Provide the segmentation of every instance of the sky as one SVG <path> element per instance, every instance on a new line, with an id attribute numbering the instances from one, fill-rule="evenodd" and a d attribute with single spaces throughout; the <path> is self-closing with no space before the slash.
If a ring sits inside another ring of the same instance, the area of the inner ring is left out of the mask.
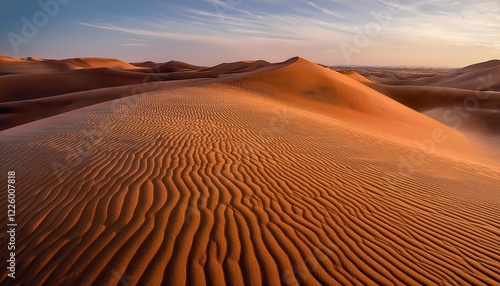
<path id="1" fill-rule="evenodd" d="M 158 62 L 178 60 L 201 65 L 213 65 L 223 62 L 263 59 L 272 62 L 280 62 L 294 56 L 300 56 L 312 61 L 328 65 L 459 67 L 500 57 L 500 0 L 417 0 L 413 1 L 401 0 L 304 0 L 142 0 L 0 0 L 0 55 L 19 57 L 33 56 L 42 58 L 109 57 L 134 62 L 150 60 Z"/>

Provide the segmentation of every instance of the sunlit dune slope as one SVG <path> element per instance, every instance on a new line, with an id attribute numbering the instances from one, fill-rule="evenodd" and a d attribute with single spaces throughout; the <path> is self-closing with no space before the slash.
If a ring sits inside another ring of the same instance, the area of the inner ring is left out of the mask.
<path id="1" fill-rule="evenodd" d="M 349 123 L 368 128 L 377 132 L 407 140 L 424 139 L 432 138 L 434 132 L 442 133 L 450 137 L 450 143 L 446 146 L 461 148 L 469 143 L 463 135 L 448 127 L 399 103 L 369 87 L 353 79 L 332 70 L 325 68 L 301 58 L 297 58 L 288 61 L 286 65 L 280 68 L 271 70 L 240 78 L 229 79 L 223 82 L 256 94 L 261 94 L 279 101 L 285 104 L 299 107 L 331 116 L 335 120 L 342 120 Z"/>

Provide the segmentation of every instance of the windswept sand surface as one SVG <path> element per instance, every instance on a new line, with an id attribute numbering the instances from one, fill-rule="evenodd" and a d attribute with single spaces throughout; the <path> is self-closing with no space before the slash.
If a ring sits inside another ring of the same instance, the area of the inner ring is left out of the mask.
<path id="1" fill-rule="evenodd" d="M 25 125 L 11 120 L 11 128 L 1 131 L 0 153 L 2 174 L 15 169 L 17 194 L 16 280 L 7 277 L 8 269 L 1 270 L 0 283 L 11 285 L 500 285 L 500 165 L 497 152 L 477 139 L 454 129 L 392 99 L 354 75 L 346 76 L 298 57 L 280 64 L 270 64 L 262 61 L 233 63 L 207 68 L 172 62 L 168 65 L 148 62 L 134 65 L 146 67 L 164 66 L 159 73 L 164 82 L 102 88 L 55 95 L 23 93 L 25 103 L 51 99 L 47 106 L 62 109 L 66 101 L 55 98 L 67 96 L 78 105 L 71 111 L 48 117 L 61 112 L 35 116 Z M 187 80 L 169 80 L 169 74 L 178 73 L 206 73 Z M 113 70 L 109 73 L 123 80 L 125 73 L 132 73 L 131 79 L 143 71 Z M 69 85 L 55 82 L 52 90 L 61 91 Z M 137 86 L 147 86 L 142 93 L 126 91 Z M 5 213 L 7 200 L 0 200 L 0 209 Z M 9 75 L 0 78 L 0 84 L 4 78 L 31 75 Z M 98 98 L 83 104 L 78 102 L 90 98 Z M 7 257 L 6 249 L 2 247 L 1 256 Z M 82 88 L 86 81 L 75 80 Z M 107 82 L 117 83 L 112 76 Z M 11 97 L 5 104 L 16 102 Z M 10 110 L 9 117 L 18 111 Z"/>

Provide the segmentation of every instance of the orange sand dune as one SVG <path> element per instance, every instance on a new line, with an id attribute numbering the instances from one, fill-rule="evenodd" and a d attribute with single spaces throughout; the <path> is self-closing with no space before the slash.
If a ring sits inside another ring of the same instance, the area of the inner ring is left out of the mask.
<path id="1" fill-rule="evenodd" d="M 404 76 L 405 74 L 404 70 L 396 71 L 391 71 L 392 76 L 388 77 L 384 76 L 387 72 L 378 73 L 375 71 L 370 71 L 370 78 L 377 82 L 384 84 L 395 85 L 431 86 L 438 86 L 456 88 L 469 90 L 488 91 L 500 91 L 500 60 L 493 60 L 468 66 L 460 69 L 444 71 L 427 71 L 430 75 L 417 69 L 417 73 L 408 78 Z M 397 75 L 403 75 L 396 78 Z"/>
<path id="2" fill-rule="evenodd" d="M 15 62 L 20 61 L 24 61 L 21 59 L 13 57 L 3 56 L 0 55 L 0 60 L 1 62 L 8 61 L 13 61 Z"/>
<path id="3" fill-rule="evenodd" d="M 192 71 L 201 70 L 206 68 L 208 67 L 194 65 L 178 61 L 171 61 L 164 63 L 158 63 L 151 61 L 147 61 L 143 62 L 131 63 L 133 65 L 139 67 L 147 68 L 153 70 L 157 72 L 171 72 L 188 71 Z"/>
<path id="4" fill-rule="evenodd" d="M 500 138 L 500 120 L 500 92 L 492 91 L 483 91 L 479 90 L 475 91 L 464 89 L 433 86 L 397 85 L 383 84 L 372 81 L 354 72 L 344 73 L 351 78 L 360 82 L 411 108 L 424 113 L 434 119 L 455 129 L 466 132 L 466 134 L 471 135 L 476 138 L 479 134 L 482 140 L 485 136 L 490 141 Z"/>
<path id="5" fill-rule="evenodd" d="M 227 70 L 233 72 L 250 72 L 270 65 L 270 63 L 265 61 L 240 61 L 242 62 L 229 63 L 225 63 L 208 68 L 202 69 L 207 71 L 209 70 L 212 71 L 223 71 Z"/>
<path id="6" fill-rule="evenodd" d="M 0 283 L 8 285 L 500 285 L 500 202 L 499 197 L 500 163 L 491 152 L 488 159 L 472 153 L 490 152 L 482 145 L 471 142 L 459 132 L 397 102 L 353 79 L 300 58 L 293 58 L 286 62 L 249 70 L 237 63 L 217 72 L 218 77 L 164 82 L 139 94 L 112 100 L 120 86 L 38 98 L 27 102 L 46 101 L 47 105 L 63 106 L 53 98 L 69 96 L 74 101 L 91 100 L 103 95 L 107 101 L 0 131 L 0 172 L 15 170 L 17 194 L 16 280 L 9 278 L 5 266 L 0 272 Z M 6 200 L 0 200 L 0 209 L 6 214 Z M 7 258 L 7 249 L 2 247 L 0 255 Z M 0 188 L 7 189 L 5 180 L 0 180 Z M 441 136 L 432 136 L 439 129 Z M 6 234 L 5 223 L 0 230 Z"/>
<path id="7" fill-rule="evenodd" d="M 84 68 L 104 68 L 127 69 L 136 69 L 137 67 L 128 63 L 119 60 L 106 58 L 72 58 L 74 59 L 69 59 L 58 61 L 53 62 L 60 62 L 79 67 Z"/>
<path id="8" fill-rule="evenodd" d="M 285 104 L 299 107 L 332 116 L 336 120 L 340 119 L 346 122 L 371 129 L 375 132 L 408 140 L 423 140 L 431 137 L 434 132 L 442 133 L 451 138 L 454 144 L 447 144 L 438 148 L 462 148 L 469 143 L 463 135 L 433 120 L 398 103 L 384 95 L 350 78 L 331 70 L 312 63 L 306 60 L 299 58 L 292 63 L 282 68 L 258 73 L 252 76 L 230 79 L 225 82 L 242 89 L 263 94 L 278 100 Z"/>
<path id="9" fill-rule="evenodd" d="M 158 72 L 171 72 L 190 71 L 195 71 L 204 69 L 205 67 L 192 65 L 190 64 L 178 61 L 170 61 L 163 64 L 159 64 L 157 68 Z"/>
<path id="10" fill-rule="evenodd" d="M 139 67 L 119 60 L 106 58 L 76 58 L 60 60 L 43 60 L 38 58 L 30 57 L 25 60 L 6 57 L 0 57 L 0 72 L 7 74 L 33 74 L 54 72 L 67 71 L 85 68 L 104 68 L 127 69 L 138 69 Z"/>
<path id="11" fill-rule="evenodd" d="M 30 61 L 21 59 L 2 57 L 0 57 L 0 76 L 5 75 L 28 74 L 46 73 L 53 72 L 66 71 L 74 68 L 63 63 L 58 65 L 59 64 L 48 64 L 44 62 L 36 61 Z"/>
<path id="12" fill-rule="evenodd" d="M 134 62 L 129 64 L 136 66 L 136 67 L 147 68 L 151 68 L 149 69 L 155 68 L 158 64 L 158 63 L 151 61 L 147 61 L 143 62 Z"/>

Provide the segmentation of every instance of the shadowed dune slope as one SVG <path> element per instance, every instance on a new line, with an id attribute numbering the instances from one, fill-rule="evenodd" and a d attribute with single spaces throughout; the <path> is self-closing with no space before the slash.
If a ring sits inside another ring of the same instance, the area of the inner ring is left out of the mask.
<path id="1" fill-rule="evenodd" d="M 178 88 L 184 86 L 195 85 L 207 79 L 191 79 L 189 80 L 183 80 L 160 82 L 152 82 L 148 83 L 95 89 L 86 91 L 80 91 L 33 99 L 6 102 L 0 104 L 0 130 L 11 128 L 23 124 L 80 108 L 114 99 L 118 99 L 124 102 L 130 101 L 129 96 L 137 95 L 160 89 L 165 89 Z"/>
<path id="2" fill-rule="evenodd" d="M 151 70 L 153 70 L 157 72 L 172 72 L 191 71 L 195 71 L 200 70 L 208 68 L 204 66 L 198 66 L 186 63 L 185 62 L 175 61 L 174 62 L 173 60 L 165 63 L 158 63 L 150 61 L 143 62 L 131 63 L 133 65 L 137 67 L 147 68 Z"/>
<path id="3" fill-rule="evenodd" d="M 452 75 L 436 76 L 436 78 L 424 79 L 419 79 L 414 81 L 414 85 L 431 85 L 449 87 L 471 90 L 488 91 L 486 90 L 496 91 L 500 91 L 500 64 L 492 67 L 476 68 L 472 69 L 458 70 L 458 75 Z"/>
<path id="4" fill-rule="evenodd" d="M 417 285 L 497 285 L 500 280 L 500 203 L 498 199 L 499 167 L 447 156 L 437 151 L 425 151 L 414 145 L 403 144 L 403 140 L 376 133 L 349 123 L 353 115 L 334 118 L 333 109 L 340 114 L 366 112 L 390 125 L 409 124 L 394 117 L 405 110 L 412 119 L 416 112 L 394 103 L 338 74 L 316 69 L 311 63 L 298 59 L 293 63 L 276 70 L 221 82 L 152 92 L 118 105 L 111 101 L 79 109 L 0 132 L 0 170 L 5 174 L 8 168 L 16 171 L 17 189 L 17 284 L 22 285 Z M 316 84 L 328 88 L 334 83 L 339 94 L 315 89 Z M 8 283 L 7 268 L 0 269 L 0 283 Z M 315 101 L 331 106 L 325 111 L 317 108 Z M 5 212 L 7 200 L 0 200 L 0 209 Z M 1 248 L 0 255 L 6 257 L 6 248 Z M 422 119 L 423 126 L 433 123 Z M 5 233 L 5 223 L 0 230 Z"/>
<path id="5" fill-rule="evenodd" d="M 192 71 L 201 70 L 207 67 L 193 65 L 178 61 L 169 61 L 169 62 L 162 64 L 157 64 L 157 66 L 156 67 L 158 71 L 163 72 L 171 72 L 188 71 Z"/>
<path id="6" fill-rule="evenodd" d="M 456 104 L 460 104 L 464 105 L 464 101 L 469 101 L 467 106 L 485 109 L 495 109 L 500 110 L 500 92 L 488 91 L 473 91 L 464 89 L 443 87 L 431 86 L 396 85 L 382 84 L 372 81 L 356 73 L 349 73 L 348 76 L 389 97 L 409 107 L 418 111 L 424 111 L 439 107 L 452 107 Z"/>
<path id="7" fill-rule="evenodd" d="M 0 102 L 5 102 L 41 98 L 73 92 L 109 87 L 142 83 L 145 77 L 145 74 L 104 68 L 97 69 L 87 69 L 62 72 L 24 75 L 8 76 L 0 77 Z M 166 76 L 158 75 L 160 79 Z M 147 79 L 151 81 L 152 77 Z"/>
<path id="8" fill-rule="evenodd" d="M 496 59 L 494 60 L 492 60 L 480 63 L 473 64 L 463 68 L 459 69 L 458 68 L 458 73 L 464 74 L 465 73 L 473 72 L 475 71 L 482 70 L 499 67 L 500 65 L 500 60 Z"/>

